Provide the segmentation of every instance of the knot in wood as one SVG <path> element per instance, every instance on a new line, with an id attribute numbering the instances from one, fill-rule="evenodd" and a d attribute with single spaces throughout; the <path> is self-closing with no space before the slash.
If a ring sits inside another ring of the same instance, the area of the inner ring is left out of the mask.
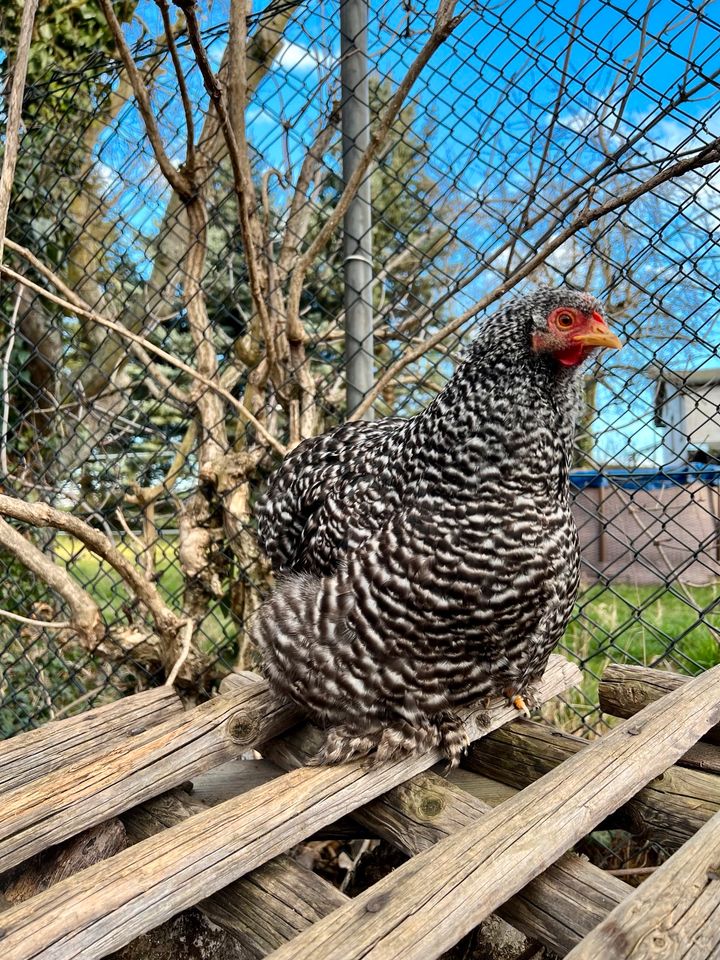
<path id="1" fill-rule="evenodd" d="M 419 813 L 425 819 L 432 819 L 438 816 L 442 811 L 445 805 L 443 800 L 438 794 L 427 794 L 421 798 L 419 806 Z"/>
<path id="2" fill-rule="evenodd" d="M 366 903 L 365 911 L 369 913 L 378 913 L 389 900 L 389 894 L 381 894 Z"/>
<path id="3" fill-rule="evenodd" d="M 227 731 L 233 742 L 244 745 L 249 745 L 255 742 L 259 733 L 259 722 L 256 716 L 239 713 L 228 718 Z"/>

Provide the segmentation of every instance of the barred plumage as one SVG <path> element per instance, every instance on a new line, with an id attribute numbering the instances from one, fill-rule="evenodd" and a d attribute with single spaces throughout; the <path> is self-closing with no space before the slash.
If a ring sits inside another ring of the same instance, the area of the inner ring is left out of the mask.
<path id="1" fill-rule="evenodd" d="M 500 693 L 524 695 L 541 673 L 568 620 L 578 587 L 579 563 L 577 533 L 568 502 L 568 467 L 579 397 L 580 363 L 595 347 L 620 345 L 604 324 L 599 302 L 585 293 L 543 287 L 530 296 L 513 300 L 487 321 L 451 380 L 428 408 L 414 418 L 352 423 L 300 444 L 282 463 L 257 509 L 260 538 L 278 574 L 278 584 L 257 615 L 253 635 L 263 654 L 265 671 L 274 688 L 297 703 L 329 731 L 318 762 L 336 762 L 377 748 L 379 757 L 437 745 L 455 763 L 466 742 L 453 708 L 468 700 Z"/>

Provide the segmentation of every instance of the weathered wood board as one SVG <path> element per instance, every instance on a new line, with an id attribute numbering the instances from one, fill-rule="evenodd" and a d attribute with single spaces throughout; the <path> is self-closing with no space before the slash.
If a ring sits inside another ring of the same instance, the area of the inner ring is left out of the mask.
<path id="1" fill-rule="evenodd" d="M 20 787 L 100 751 L 106 751 L 116 744 L 143 733 L 149 728 L 183 714 L 183 704 L 173 688 L 161 687 L 139 693 L 88 711 L 77 716 L 50 722 L 37 729 L 0 742 L 0 794 Z"/>
<path id="2" fill-rule="evenodd" d="M 629 718 L 648 705 L 657 701 L 670 692 L 687 684 L 693 678 L 672 672 L 632 665 L 607 664 L 598 688 L 599 702 L 602 710 L 616 717 Z M 702 738 L 711 743 L 720 744 L 720 726 L 708 731 Z"/>
<path id="3" fill-rule="evenodd" d="M 528 936 L 561 955 L 566 953 L 584 937 L 631 889 L 628 885 L 573 854 L 567 854 L 519 893 L 496 910 L 497 914 Z M 491 811 L 492 807 L 434 773 L 430 772 L 418 775 L 354 812 L 352 816 L 370 833 L 387 840 L 409 855 L 414 855 L 466 827 L 477 823 Z M 277 764 L 286 769 L 294 769 L 303 764 L 318 747 L 318 734 L 312 728 L 300 727 L 264 748 Z M 505 797 L 514 795 L 514 791 L 505 791 Z M 484 740 L 475 745 L 481 751 Z"/>
<path id="4" fill-rule="evenodd" d="M 720 814 L 718 814 L 638 888 L 568 955 L 567 960 L 661 960 L 715 960 L 720 954 Z"/>
<path id="5" fill-rule="evenodd" d="M 257 683 L 240 694 L 220 697 L 122 741 L 109 750 L 102 750 L 3 795 L 3 814 L 0 820 L 0 873 L 7 870 L 38 852 L 190 779 L 193 775 L 239 755 L 256 743 L 281 732 L 298 718 L 295 709 L 271 696 L 265 683 Z"/>
<path id="6" fill-rule="evenodd" d="M 681 756 L 689 746 L 720 720 L 719 666 L 705 673 L 598 740 L 510 800 L 497 807 L 478 824 L 460 831 L 409 861 L 380 882 L 273 954 L 274 960 L 355 960 L 371 956 L 377 960 L 433 960 L 558 858 L 606 816 Z"/>
<path id="7" fill-rule="evenodd" d="M 346 902 L 348 897 L 327 881 L 286 856 L 281 855 L 198 903 L 197 907 L 215 923 L 232 933 L 241 944 L 248 959 L 258 960 Z M 175 790 L 126 813 L 122 818 L 131 842 L 138 842 L 208 810 L 206 805 L 182 791 Z"/>
<path id="8" fill-rule="evenodd" d="M 618 826 L 639 834 L 648 834 L 669 849 L 676 849 L 697 832 L 720 808 L 720 778 L 714 774 L 673 766 L 651 782 L 619 810 L 613 812 L 608 822 L 608 826 Z M 522 789 L 579 752 L 587 750 L 589 742 L 541 724 L 520 720 L 487 738 L 481 751 L 471 747 L 465 762 L 469 768 L 517 788 Z"/>
<path id="9" fill-rule="evenodd" d="M 328 823 L 366 803 L 433 765 L 440 757 L 436 750 L 427 754 L 380 764 L 357 761 L 336 767 L 303 768 L 221 804 L 136 845 L 96 867 L 89 868 L 3 914 L 0 953 L 4 960 L 75 960 L 101 957 L 268 861 Z M 548 699 L 577 682 L 578 670 L 561 657 L 553 658 L 541 685 L 541 696 Z M 490 710 L 488 727 L 477 725 L 485 710 L 480 704 L 463 709 L 468 734 L 473 738 L 514 718 L 514 708 L 503 705 Z M 262 685 L 256 683 L 251 690 L 263 693 Z"/>

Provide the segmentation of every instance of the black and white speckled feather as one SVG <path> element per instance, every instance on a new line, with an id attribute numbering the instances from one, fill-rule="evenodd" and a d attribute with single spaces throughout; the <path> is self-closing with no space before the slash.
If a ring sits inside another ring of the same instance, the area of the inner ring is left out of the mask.
<path id="1" fill-rule="evenodd" d="M 449 383 L 427 409 L 414 418 L 352 423 L 301 444 L 282 463 L 257 509 L 260 539 L 278 574 L 278 584 L 257 615 L 253 635 L 262 651 L 266 673 L 274 688 L 303 707 L 328 733 L 320 762 L 336 762 L 376 748 L 379 756 L 438 746 L 455 762 L 466 741 L 453 709 L 467 700 L 507 692 L 523 694 L 542 671 L 570 616 L 578 584 L 579 559 L 577 534 L 568 503 L 568 465 L 579 396 L 579 369 L 563 367 L 549 354 L 533 350 L 532 339 L 554 308 L 572 306 L 586 313 L 601 312 L 600 304 L 587 294 L 543 288 L 528 297 L 515 299 L 488 320 Z"/>

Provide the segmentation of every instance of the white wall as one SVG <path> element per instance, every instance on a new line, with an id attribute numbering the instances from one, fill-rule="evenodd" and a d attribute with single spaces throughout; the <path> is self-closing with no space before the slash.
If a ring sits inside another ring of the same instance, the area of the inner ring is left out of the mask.
<path id="1" fill-rule="evenodd" d="M 662 461 L 664 465 L 686 460 L 688 447 L 703 449 L 710 447 L 720 448 L 720 384 L 715 383 L 676 387 L 666 383 L 667 396 L 662 409 L 662 418 L 666 425 L 664 439 L 661 450 Z"/>

